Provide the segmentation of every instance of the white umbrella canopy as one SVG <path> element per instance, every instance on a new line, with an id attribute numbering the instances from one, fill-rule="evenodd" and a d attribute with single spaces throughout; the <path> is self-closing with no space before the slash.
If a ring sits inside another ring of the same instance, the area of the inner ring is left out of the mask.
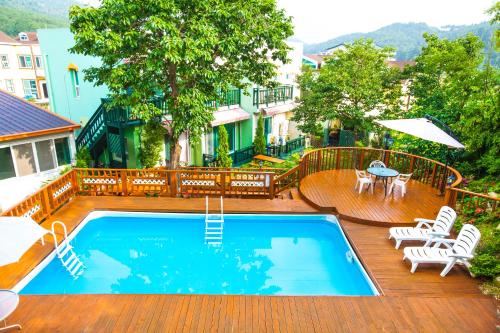
<path id="1" fill-rule="evenodd" d="M 384 120 L 376 120 L 375 122 L 390 129 L 391 129 L 405 133 L 430 141 L 440 143 L 452 148 L 465 148 L 465 146 L 432 123 L 432 121 L 425 118 L 416 118 L 414 119 Z"/>
<path id="2" fill-rule="evenodd" d="M 2 266 L 13 263 L 18 261 L 29 248 L 37 241 L 50 231 L 42 227 L 30 218 L 24 217 L 0 217 L 0 266 Z"/>

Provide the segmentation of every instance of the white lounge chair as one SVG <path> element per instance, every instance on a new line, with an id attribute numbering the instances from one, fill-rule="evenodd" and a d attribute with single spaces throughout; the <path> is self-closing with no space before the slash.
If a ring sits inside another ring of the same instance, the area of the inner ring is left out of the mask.
<path id="1" fill-rule="evenodd" d="M 386 168 L 386 167 L 385 163 L 379 160 L 375 160 L 371 162 L 369 166 L 370 168 L 373 167 L 377 167 Z"/>
<path id="2" fill-rule="evenodd" d="M 412 173 L 408 174 L 399 174 L 392 182 L 389 190 L 389 194 L 391 194 L 396 186 L 400 187 L 401 189 L 401 193 L 403 197 L 406 193 L 406 185 L 411 178 L 412 174 Z"/>
<path id="3" fill-rule="evenodd" d="M 443 278 L 457 262 L 467 264 L 468 260 L 473 258 L 475 249 L 479 242 L 481 235 L 479 231 L 475 226 L 466 223 L 462 228 L 456 240 L 450 239 L 442 239 L 436 242 L 433 247 L 406 247 L 404 250 L 404 255 L 403 260 L 407 259 L 412 262 L 411 273 L 414 273 L 420 263 L 428 263 L 445 264 L 446 266 L 440 274 Z M 440 248 L 441 245 L 445 245 L 447 248 Z"/>
<path id="4" fill-rule="evenodd" d="M 359 195 L 362 192 L 364 185 L 368 185 L 368 187 L 371 187 L 371 191 L 373 194 L 373 182 L 372 178 L 363 171 L 355 169 L 357 179 L 356 184 L 354 190 L 355 188 L 355 191 L 359 184 Z"/>
<path id="5" fill-rule="evenodd" d="M 457 215 L 453 209 L 447 206 L 442 206 L 435 220 L 431 220 L 422 218 L 416 218 L 414 221 L 419 223 L 414 227 L 391 227 L 389 230 L 389 239 L 394 238 L 396 242 L 395 248 L 398 249 L 402 241 L 424 241 L 426 242 L 425 246 L 428 246 L 437 239 L 448 237 L 451 229 L 456 219 Z"/>

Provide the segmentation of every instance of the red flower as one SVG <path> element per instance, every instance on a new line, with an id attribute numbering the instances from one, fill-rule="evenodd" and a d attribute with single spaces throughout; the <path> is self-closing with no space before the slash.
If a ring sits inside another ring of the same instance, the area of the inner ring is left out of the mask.
<path id="1" fill-rule="evenodd" d="M 469 219 L 469 224 L 474 224 L 476 220 L 477 219 L 471 219 L 470 221 Z"/>
<path id="2" fill-rule="evenodd" d="M 480 214 L 485 211 L 481 208 L 479 207 L 475 209 L 474 213 L 476 214 Z"/>

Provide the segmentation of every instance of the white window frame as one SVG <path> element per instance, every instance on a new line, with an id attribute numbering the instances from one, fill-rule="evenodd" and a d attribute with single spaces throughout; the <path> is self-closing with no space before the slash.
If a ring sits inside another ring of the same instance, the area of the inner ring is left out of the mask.
<path id="1" fill-rule="evenodd" d="M 58 164 L 56 151 L 55 144 L 56 139 L 64 138 L 68 138 L 68 148 L 70 152 L 70 157 L 72 152 L 71 143 L 71 139 L 72 135 L 68 133 L 61 133 L 63 134 L 54 135 L 46 137 L 38 137 L 33 140 L 23 140 L 15 141 L 4 144 L 0 144 L 0 148 L 10 148 L 11 156 L 14 166 L 16 177 L 28 177 L 33 175 L 49 173 L 63 166 Z M 24 176 L 19 176 L 19 173 L 17 163 L 13 149 L 14 146 L 23 145 L 22 144 L 31 143 L 35 162 L 35 166 L 36 172 L 32 174 Z M 50 145 L 52 154 L 52 158 L 54 162 L 55 168 L 43 171 L 40 171 L 40 169 L 36 147 L 36 143 L 41 141 L 50 141 Z"/>
<path id="2" fill-rule="evenodd" d="M 0 54 L 0 58 L 1 66 L 2 69 L 8 69 L 10 68 L 10 64 L 8 55 L 6 54 Z"/>
<path id="3" fill-rule="evenodd" d="M 37 83 L 35 79 L 22 79 L 23 92 L 25 96 L 32 96 L 36 99 L 39 99 Z M 25 83 L 25 82 L 29 81 L 30 82 L 29 86 L 30 84 L 29 90 L 30 88 L 30 94 L 27 93 Z M 35 86 L 33 88 L 32 83 L 33 81 L 35 84 Z"/>
<path id="4" fill-rule="evenodd" d="M 5 79 L 5 87 L 8 92 L 15 93 L 15 87 L 13 79 Z"/>
<path id="5" fill-rule="evenodd" d="M 19 68 L 22 69 L 33 69 L 33 60 L 31 55 L 28 55 L 24 54 L 22 55 L 18 55 Z M 25 66 L 26 65 L 27 63 L 26 59 L 29 58 L 29 61 L 31 66 L 26 66 L 22 67 L 21 58 L 25 58 L 24 59 Z"/>
<path id="6" fill-rule="evenodd" d="M 42 69 L 44 68 L 43 64 L 43 60 L 41 55 L 36 55 L 34 56 L 35 60 L 35 67 L 38 69 Z"/>
<path id="7" fill-rule="evenodd" d="M 29 37 L 28 36 L 26 33 L 21 32 L 20 34 L 19 32 L 19 37 L 20 41 L 29 41 Z"/>

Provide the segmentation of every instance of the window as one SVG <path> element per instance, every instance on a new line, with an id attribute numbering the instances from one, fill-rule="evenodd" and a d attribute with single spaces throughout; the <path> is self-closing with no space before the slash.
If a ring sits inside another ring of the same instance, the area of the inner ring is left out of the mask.
<path id="1" fill-rule="evenodd" d="M 22 80 L 23 83 L 24 95 L 27 97 L 39 98 L 38 97 L 36 82 L 35 80 Z"/>
<path id="2" fill-rule="evenodd" d="M 19 39 L 22 41 L 29 41 L 28 35 L 26 33 L 22 32 L 20 33 L 19 34 Z"/>
<path id="3" fill-rule="evenodd" d="M 6 79 L 5 82 L 5 86 L 7 91 L 13 93 L 15 92 L 13 81 L 12 79 Z"/>
<path id="4" fill-rule="evenodd" d="M 8 55 L 0 55 L 0 58 L 1 66 L 3 69 L 7 69 L 9 68 L 9 64 Z"/>
<path id="5" fill-rule="evenodd" d="M 39 172 L 50 170 L 56 168 L 53 152 L 52 145 L 52 140 L 47 140 L 43 141 L 39 141 L 35 143 L 39 167 Z"/>
<path id="6" fill-rule="evenodd" d="M 40 56 L 35 56 L 35 62 L 36 68 L 41 68 L 39 69 L 43 68 L 43 64 L 42 57 Z"/>
<path id="7" fill-rule="evenodd" d="M 68 138 L 60 138 L 54 140 L 56 152 L 58 166 L 60 166 L 70 164 L 70 154 L 69 147 Z"/>
<path id="8" fill-rule="evenodd" d="M 80 95 L 79 82 L 78 71 L 73 69 L 70 69 L 70 75 L 72 87 L 74 95 L 74 97 L 79 97 Z"/>
<path id="9" fill-rule="evenodd" d="M 14 177 L 16 176 L 10 148 L 11 147 L 8 147 L 4 148 L 0 148 L 0 180 L 9 178 Z"/>
<path id="10" fill-rule="evenodd" d="M 31 143 L 22 144 L 13 146 L 12 145 L 12 149 L 17 167 L 18 176 L 24 176 L 36 173 L 36 166 L 32 147 Z"/>
<path id="11" fill-rule="evenodd" d="M 19 58 L 19 64 L 20 68 L 32 68 L 32 61 L 31 56 L 27 55 L 20 55 Z"/>

